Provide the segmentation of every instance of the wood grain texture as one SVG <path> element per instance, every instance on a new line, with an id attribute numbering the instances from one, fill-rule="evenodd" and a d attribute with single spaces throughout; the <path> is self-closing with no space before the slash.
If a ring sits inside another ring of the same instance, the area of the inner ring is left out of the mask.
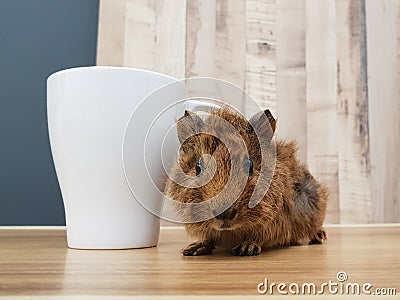
<path id="1" fill-rule="evenodd" d="M 370 149 L 371 167 L 372 171 L 371 176 L 371 199 L 380 199 L 380 201 L 372 201 L 373 217 L 373 222 L 395 222 L 400 220 L 400 204 L 399 200 L 400 190 L 400 158 L 399 154 L 400 144 L 400 96 L 398 88 L 400 84 L 398 64 L 398 10 L 396 0 L 375 1 L 371 0 L 366 0 L 366 20 L 368 67 L 368 94 L 369 116 Z"/>
<path id="2" fill-rule="evenodd" d="M 180 79 L 185 78 L 185 63 L 186 41 L 186 32 L 185 28 L 186 20 L 186 0 L 168 0 L 170 1 L 159 0 L 157 3 L 157 53 L 155 61 L 158 71 Z"/>
<path id="3" fill-rule="evenodd" d="M 262 108 L 269 108 L 278 118 L 278 137 L 298 140 L 300 161 L 307 163 L 315 175 L 328 184 L 331 195 L 326 222 L 356 223 L 400 221 L 400 201 L 396 198 L 400 191 L 400 158 L 397 154 L 400 144 L 400 0 L 234 0 L 116 0 L 100 0 L 98 64 L 137 67 L 161 72 L 177 77 L 209 76 L 227 80 L 243 88 L 260 103 Z M 249 116 L 257 108 L 238 100 L 237 106 L 245 109 Z"/>
<path id="4" fill-rule="evenodd" d="M 398 75 L 399 80 L 400 78 L 400 0 L 398 0 L 396 1 L 397 5 L 397 42 L 397 51 L 398 57 L 397 61 Z M 400 95 L 400 85 L 398 85 L 398 95 Z"/>
<path id="5" fill-rule="evenodd" d="M 306 0 L 306 58 L 307 80 L 307 162 L 309 167 L 313 174 L 328 186 L 329 192 L 329 196 L 326 223 L 339 223 L 340 219 L 338 175 L 338 150 L 337 141 L 339 137 L 337 126 L 337 113 L 336 109 L 337 99 L 336 45 L 335 14 L 335 0 L 328 0 L 324 1 L 316 0 Z"/>
<path id="6" fill-rule="evenodd" d="M 282 138 L 295 139 L 299 147 L 298 154 L 299 160 L 305 164 L 307 161 L 307 116 L 306 93 L 306 65 L 305 42 L 305 0 L 277 0 L 277 8 L 276 38 L 277 42 L 276 51 L 277 77 L 277 112 L 278 116 L 277 135 Z"/>
<path id="7" fill-rule="evenodd" d="M 186 26 L 186 78 L 201 76 L 210 77 L 215 77 L 216 25 L 216 0 L 194 0 L 190 1 L 187 1 Z"/>
<path id="8" fill-rule="evenodd" d="M 155 66 L 155 63 L 157 52 L 156 46 L 157 42 L 156 24 L 157 12 L 157 0 L 127 0 L 126 17 L 126 30 L 124 38 L 126 42 L 125 47 L 124 65 L 128 67 L 142 68 L 154 71 L 157 68 L 162 68 L 162 66 Z"/>
<path id="9" fill-rule="evenodd" d="M 246 0 L 237 0 L 233 1 L 225 0 L 216 0 L 216 41 L 215 64 L 215 76 L 219 79 L 225 80 L 236 85 L 244 90 L 245 84 L 246 60 Z M 243 111 L 245 105 L 244 100 L 244 94 L 242 98 L 238 97 L 239 101 L 230 104 Z"/>
<path id="10" fill-rule="evenodd" d="M 398 75 L 399 81 L 400 79 L 400 0 L 398 0 L 396 1 L 397 5 L 397 42 L 397 51 L 398 57 L 397 61 Z M 398 85 L 398 95 L 400 95 L 400 85 Z"/>
<path id="11" fill-rule="evenodd" d="M 329 280 L 336 282 L 336 274 L 340 271 L 346 272 L 350 283 L 370 283 L 375 287 L 393 287 L 400 291 L 400 276 L 397 271 L 400 267 L 398 256 L 400 245 L 398 238 L 400 231 L 400 225 L 395 226 L 363 227 L 338 227 L 328 228 L 328 242 L 323 245 L 297 246 L 266 251 L 255 257 L 233 257 L 219 250 L 215 255 L 199 257 L 184 257 L 179 254 L 180 249 L 191 241 L 181 229 L 162 229 L 159 245 L 155 248 L 124 250 L 75 250 L 66 248 L 65 230 L 0 230 L 0 295 L 61 296 L 81 295 L 86 296 L 149 296 L 156 297 L 182 295 L 187 299 L 191 296 L 235 295 L 263 297 L 256 292 L 257 284 L 267 277 L 270 282 L 302 283 L 312 282 L 318 285 Z M 335 295 L 335 299 L 341 295 Z"/>
<path id="12" fill-rule="evenodd" d="M 341 223 L 367 223 L 372 221 L 372 210 L 370 176 L 371 171 L 370 158 L 367 82 L 366 39 L 365 30 L 365 13 L 364 0 L 336 0 L 337 61 L 338 91 L 338 116 L 339 176 L 340 218 Z"/>
<path id="13" fill-rule="evenodd" d="M 276 0 L 271 0 L 267 1 L 247 0 L 246 3 L 246 68 L 245 89 L 257 102 L 262 109 L 268 108 L 276 116 L 276 23 Z M 246 111 L 250 114 L 257 112 L 258 107 L 252 107 L 252 103 L 247 103 Z"/>
<path id="14" fill-rule="evenodd" d="M 97 58 L 97 65 L 114 66 L 124 66 L 125 40 L 126 9 L 127 0 L 100 0 L 99 15 L 98 37 Z"/>
<path id="15" fill-rule="evenodd" d="M 163 73 L 178 78 L 183 78 L 185 77 L 186 27 L 186 1 L 182 0 L 172 0 L 167 2 L 160 0 L 127 0 L 125 43 L 125 48 L 124 65 L 129 67 L 142 68 Z"/>

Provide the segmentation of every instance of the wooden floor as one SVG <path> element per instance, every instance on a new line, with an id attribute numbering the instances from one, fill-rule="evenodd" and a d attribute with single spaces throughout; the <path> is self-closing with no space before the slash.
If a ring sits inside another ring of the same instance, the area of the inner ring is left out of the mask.
<path id="1" fill-rule="evenodd" d="M 345 272 L 349 278 L 343 283 L 372 283 L 371 293 L 377 288 L 396 288 L 399 300 L 400 290 L 400 226 L 337 227 L 327 228 L 328 242 L 323 245 L 298 246 L 267 251 L 256 257 L 232 257 L 227 253 L 219 252 L 210 256 L 196 257 L 183 257 L 178 251 L 190 241 L 181 229 L 162 229 L 159 246 L 155 248 L 127 250 L 75 250 L 67 248 L 64 229 L 41 230 L 37 229 L 0 229 L 0 295 L 35 295 L 42 299 L 44 295 L 59 297 L 77 295 L 110 296 L 114 295 L 139 296 L 170 295 L 169 299 L 177 299 L 176 295 L 182 295 L 184 300 L 190 295 L 244 295 L 253 296 L 259 299 L 279 294 L 277 290 L 273 290 L 273 295 L 260 295 L 257 290 L 257 285 L 267 277 L 269 283 L 296 283 L 300 286 L 304 283 L 314 283 L 317 287 L 330 280 L 338 284 L 337 272 Z M 341 295 L 335 295 L 331 298 L 339 299 Z M 324 295 L 330 295 L 326 289 Z"/>

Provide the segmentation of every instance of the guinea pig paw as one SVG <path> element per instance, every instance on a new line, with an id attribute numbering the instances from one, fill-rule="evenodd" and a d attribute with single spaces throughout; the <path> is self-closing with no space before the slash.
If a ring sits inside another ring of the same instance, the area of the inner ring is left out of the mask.
<path id="1" fill-rule="evenodd" d="M 319 231 L 318 229 L 316 236 L 315 236 L 310 240 L 309 244 L 321 244 L 325 241 L 327 240 L 327 235 L 324 229 L 320 229 Z"/>
<path id="2" fill-rule="evenodd" d="M 231 255 L 236 256 L 248 256 L 259 255 L 261 252 L 261 248 L 257 243 L 250 241 L 245 241 L 240 244 L 232 249 L 231 251 Z"/>
<path id="3" fill-rule="evenodd" d="M 195 256 L 211 254 L 215 247 L 214 243 L 210 241 L 197 241 L 187 246 L 182 250 L 182 254 L 185 256 Z"/>

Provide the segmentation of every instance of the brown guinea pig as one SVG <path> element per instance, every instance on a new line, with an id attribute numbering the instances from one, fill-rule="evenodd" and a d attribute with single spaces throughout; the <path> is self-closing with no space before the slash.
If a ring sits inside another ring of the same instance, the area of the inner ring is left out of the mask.
<path id="1" fill-rule="evenodd" d="M 210 111 L 208 117 L 202 118 L 196 113 L 185 111 L 184 116 L 177 121 L 178 138 L 181 144 L 178 160 L 173 166 L 166 184 L 165 195 L 181 204 L 202 204 L 216 196 L 217 200 L 202 206 L 200 211 L 188 205 L 177 206 L 177 214 L 184 220 L 192 220 L 184 225 L 189 235 L 198 240 L 181 250 L 184 256 L 192 256 L 210 254 L 218 245 L 230 250 L 234 256 L 258 255 L 262 249 L 279 246 L 297 245 L 305 241 L 311 243 L 321 243 L 327 238 L 322 226 L 325 216 L 328 195 L 327 189 L 312 176 L 307 168 L 296 159 L 296 146 L 294 142 L 276 141 L 272 138 L 276 127 L 276 121 L 269 110 L 256 114 L 249 121 L 231 108 L 225 107 Z M 249 202 L 258 181 L 263 175 L 270 178 L 257 204 L 251 208 Z M 226 131 L 228 121 L 239 134 L 234 135 Z M 211 218 L 199 218 L 199 222 L 194 220 L 205 211 L 209 210 Z M 234 159 L 241 166 L 233 172 L 231 166 Z M 261 148 L 260 134 L 264 136 L 268 145 Z M 224 188 L 230 179 L 231 185 L 227 192 Z M 235 187 L 240 185 L 245 186 L 238 192 Z M 200 181 L 208 175 L 210 179 Z M 217 197 L 224 191 L 224 196 Z M 268 172 L 261 173 L 262 168 Z"/>

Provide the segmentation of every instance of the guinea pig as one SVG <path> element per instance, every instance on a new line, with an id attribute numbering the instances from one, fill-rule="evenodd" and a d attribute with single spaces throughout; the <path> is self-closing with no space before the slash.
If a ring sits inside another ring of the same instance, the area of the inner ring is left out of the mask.
<path id="1" fill-rule="evenodd" d="M 165 195 L 180 204 L 204 203 L 221 193 L 230 179 L 234 187 L 241 184 L 245 187 L 230 200 L 230 192 L 235 193 L 235 187 L 225 191 L 225 196 L 212 204 L 201 207 L 210 211 L 210 218 L 184 223 L 186 230 L 191 237 L 198 240 L 183 249 L 182 254 L 186 256 L 210 255 L 217 245 L 227 249 L 235 256 L 248 256 L 260 254 L 262 250 L 274 247 L 296 245 L 304 243 L 319 244 L 326 240 L 326 234 L 323 227 L 328 195 L 327 188 L 313 177 L 307 167 L 299 162 L 296 157 L 297 146 L 294 141 L 275 140 L 273 137 L 277 122 L 269 110 L 258 113 L 249 120 L 231 108 L 223 107 L 210 111 L 206 117 L 194 112 L 185 111 L 184 116 L 177 121 L 177 132 L 180 143 L 179 157 L 170 170 L 170 175 L 166 182 Z M 269 185 L 265 185 L 258 203 L 250 208 L 249 201 L 261 176 L 270 176 Z M 177 206 L 177 214 L 184 219 L 195 220 L 197 215 L 202 213 L 188 205 Z M 235 135 L 225 131 L 227 127 L 222 125 L 227 122 L 239 133 Z M 233 159 L 239 162 L 240 167 L 234 172 L 230 171 Z M 212 214 L 228 202 L 232 205 L 217 214 Z M 210 180 L 201 182 L 203 176 L 210 175 L 207 169 L 213 169 Z M 267 142 L 267 147 L 261 147 L 260 134 Z M 261 173 L 263 166 L 268 172 Z"/>

